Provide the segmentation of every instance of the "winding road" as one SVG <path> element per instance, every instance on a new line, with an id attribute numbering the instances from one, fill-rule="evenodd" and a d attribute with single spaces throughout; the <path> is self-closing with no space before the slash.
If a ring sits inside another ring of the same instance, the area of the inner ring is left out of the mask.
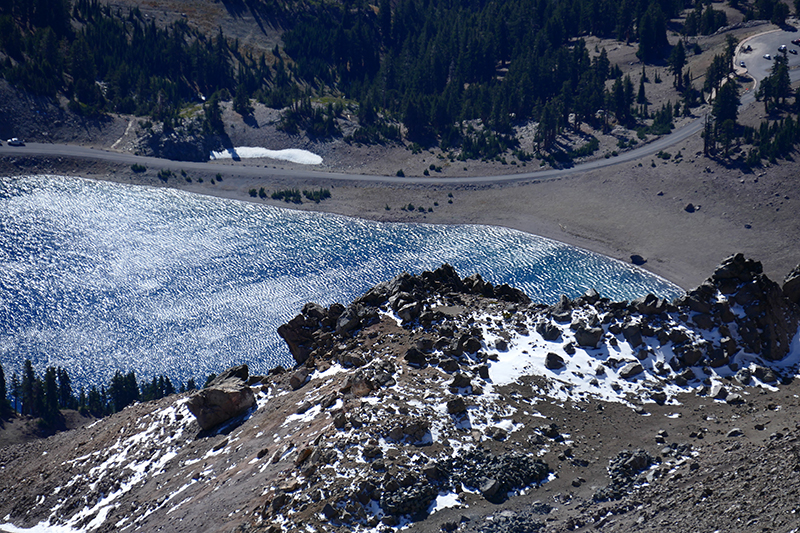
<path id="1" fill-rule="evenodd" d="M 508 175 L 464 177 L 405 177 L 351 174 L 316 170 L 268 168 L 264 166 L 228 165 L 218 162 L 180 162 L 181 169 L 210 172 L 225 171 L 243 176 L 295 179 L 317 179 L 356 182 L 374 182 L 397 184 L 462 185 L 536 181 L 561 177 L 629 162 L 653 155 L 685 140 L 702 130 L 705 118 L 701 117 L 652 142 L 611 158 L 595 160 L 564 169 L 555 169 Z M 125 165 L 140 164 L 152 168 L 175 167 L 177 162 L 169 160 L 71 145 L 38 143 L 29 143 L 22 147 L 10 146 L 4 143 L 0 148 L 0 156 L 31 156 L 57 158 L 61 157 L 90 159 Z M 741 61 L 745 61 L 748 73 L 757 83 L 769 74 L 772 62 L 762 57 L 766 53 L 776 56 L 780 44 L 785 44 L 790 48 L 800 49 L 789 42 L 794 38 L 798 38 L 798 32 L 776 30 L 754 36 L 746 40 L 753 50 L 744 53 L 741 46 L 735 57 L 736 66 Z M 792 82 L 800 80 L 800 56 L 788 54 Z M 754 90 L 749 90 L 741 99 L 742 107 L 755 101 Z"/>

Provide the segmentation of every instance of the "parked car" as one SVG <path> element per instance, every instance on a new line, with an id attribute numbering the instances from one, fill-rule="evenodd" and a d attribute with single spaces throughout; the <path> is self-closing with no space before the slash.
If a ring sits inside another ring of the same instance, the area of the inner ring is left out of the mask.
<path id="1" fill-rule="evenodd" d="M 780 45 L 780 47 L 778 49 L 779 51 L 784 52 L 786 51 L 787 47 L 786 45 Z"/>
<path id="2" fill-rule="evenodd" d="M 746 66 L 744 61 L 740 61 L 740 67 L 745 68 Z"/>
<path id="3" fill-rule="evenodd" d="M 766 54 L 762 57 L 765 59 L 770 60 L 772 59 L 770 54 Z"/>
<path id="4" fill-rule="evenodd" d="M 789 52 L 790 53 L 794 55 L 797 55 L 798 54 L 797 50 L 794 49 L 790 49 Z"/>
<path id="5" fill-rule="evenodd" d="M 792 44 L 800 46 L 800 39 L 796 39 L 791 41 Z"/>
<path id="6" fill-rule="evenodd" d="M 24 146 L 24 141 L 21 140 L 15 137 L 10 139 L 6 142 L 11 146 Z"/>

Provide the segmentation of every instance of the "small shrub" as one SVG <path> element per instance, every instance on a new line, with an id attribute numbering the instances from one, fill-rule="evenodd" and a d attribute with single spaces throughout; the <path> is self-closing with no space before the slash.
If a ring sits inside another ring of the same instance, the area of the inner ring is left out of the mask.
<path id="1" fill-rule="evenodd" d="M 257 197 L 258 193 L 258 192 L 255 188 L 251 188 L 249 191 L 250 198 L 251 197 Z"/>
<path id="2" fill-rule="evenodd" d="M 217 173 L 216 176 L 216 180 L 219 182 L 223 181 L 222 175 L 219 173 Z"/>
<path id="3" fill-rule="evenodd" d="M 132 165 L 131 166 L 131 170 L 135 173 L 142 173 L 146 171 L 146 167 L 143 165 L 136 163 Z"/>
<path id="4" fill-rule="evenodd" d="M 396 174 L 397 177 L 405 177 L 404 171 L 401 169 L 397 171 Z"/>
<path id="5" fill-rule="evenodd" d="M 265 189 L 262 187 L 261 186 L 258 193 L 260 198 L 262 199 L 266 199 L 267 197 L 267 195 Z M 273 196 L 274 198 L 274 195 Z"/>

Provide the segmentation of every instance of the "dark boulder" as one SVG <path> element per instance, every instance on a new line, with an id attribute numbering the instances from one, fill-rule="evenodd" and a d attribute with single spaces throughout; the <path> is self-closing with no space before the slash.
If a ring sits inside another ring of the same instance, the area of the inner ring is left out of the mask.
<path id="1" fill-rule="evenodd" d="M 635 323 L 628 323 L 623 326 L 621 331 L 626 341 L 634 348 L 638 347 L 643 343 L 641 327 Z"/>
<path id="2" fill-rule="evenodd" d="M 511 287 L 507 284 L 502 284 L 494 288 L 494 295 L 497 299 L 512 303 L 527 304 L 531 303 L 530 299 L 524 292 L 519 289 Z"/>
<path id="3" fill-rule="evenodd" d="M 554 324 L 548 320 L 545 320 L 538 322 L 535 327 L 536 332 L 546 341 L 556 341 L 561 335 L 561 330 Z"/>
<path id="4" fill-rule="evenodd" d="M 446 405 L 448 414 L 453 415 L 459 415 L 466 412 L 467 408 L 466 404 L 462 397 L 458 397 L 448 400 Z"/>
<path id="5" fill-rule="evenodd" d="M 408 349 L 404 357 L 406 364 L 415 368 L 422 368 L 426 367 L 428 363 L 426 355 L 422 352 L 416 348 L 413 347 Z"/>
<path id="6" fill-rule="evenodd" d="M 549 309 L 551 317 L 558 322 L 567 322 L 571 321 L 572 302 L 566 295 L 561 295 L 557 303 Z"/>
<path id="7" fill-rule="evenodd" d="M 662 313 L 670 310 L 668 302 L 663 299 L 658 298 L 652 294 L 648 294 L 634 300 L 630 304 L 630 308 L 635 311 L 644 315 L 653 315 Z"/>
<path id="8" fill-rule="evenodd" d="M 557 354 L 550 352 L 545 355 L 545 364 L 546 368 L 553 370 L 561 369 L 565 366 L 565 362 L 563 358 Z"/>
<path id="9" fill-rule="evenodd" d="M 642 373 L 644 370 L 642 366 L 639 362 L 630 362 L 621 368 L 619 372 L 619 376 L 624 379 L 628 379 Z"/>
<path id="10" fill-rule="evenodd" d="M 586 347 L 596 348 L 603 335 L 603 329 L 598 327 L 593 327 L 581 325 L 575 332 L 575 339 L 579 346 Z"/>

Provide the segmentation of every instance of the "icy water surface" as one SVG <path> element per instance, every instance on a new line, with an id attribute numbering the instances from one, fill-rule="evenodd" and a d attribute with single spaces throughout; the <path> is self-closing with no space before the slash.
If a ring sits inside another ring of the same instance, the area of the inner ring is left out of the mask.
<path id="1" fill-rule="evenodd" d="M 415 274 L 449 262 L 463 276 L 477 271 L 487 280 L 519 287 L 534 300 L 552 304 L 561 293 L 574 297 L 591 287 L 614 299 L 630 299 L 649 293 L 674 298 L 680 288 L 635 267 L 573 247 L 517 231 L 487 226 L 448 226 L 378 223 L 325 214 L 309 213 L 219 199 L 170 190 L 128 186 L 66 177 L 0 178 L 0 361 L 8 377 L 29 357 L 39 373 L 48 365 L 66 367 L 76 385 L 106 384 L 115 370 L 134 370 L 140 379 L 161 373 L 180 383 L 193 376 L 202 382 L 206 375 L 245 362 L 258 374 L 278 364 L 291 365 L 292 359 L 275 330 L 309 302 L 346 304 L 372 286 L 405 270 Z"/>

